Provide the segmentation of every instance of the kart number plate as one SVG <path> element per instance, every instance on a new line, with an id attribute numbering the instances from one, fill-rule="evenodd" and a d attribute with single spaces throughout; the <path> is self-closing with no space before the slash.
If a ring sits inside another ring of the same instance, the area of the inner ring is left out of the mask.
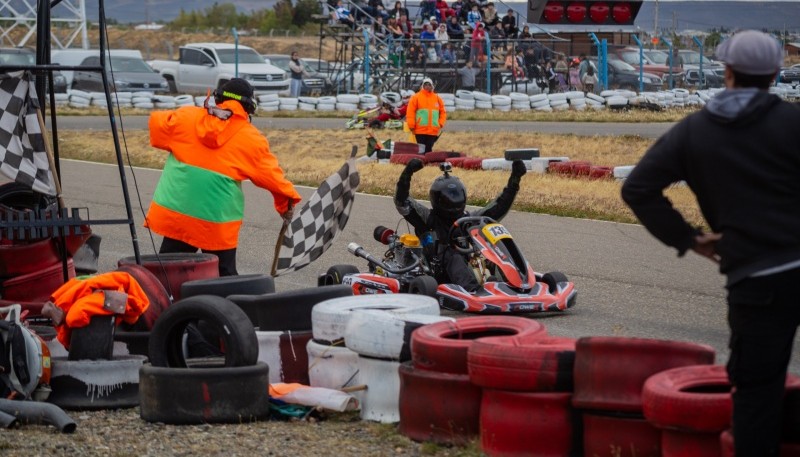
<path id="1" fill-rule="evenodd" d="M 487 240 L 493 244 L 496 244 L 499 240 L 504 239 L 511 239 L 512 237 L 508 230 L 504 226 L 500 224 L 488 224 L 482 228 L 482 231 Z"/>

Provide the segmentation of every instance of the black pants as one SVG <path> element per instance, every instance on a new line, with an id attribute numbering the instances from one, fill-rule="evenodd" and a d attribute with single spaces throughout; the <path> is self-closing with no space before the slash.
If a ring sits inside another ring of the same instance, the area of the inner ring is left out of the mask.
<path id="1" fill-rule="evenodd" d="M 225 250 L 202 250 L 202 252 L 216 255 L 219 260 L 219 276 L 227 276 L 238 275 L 236 267 L 236 248 Z M 173 239 L 168 237 L 164 237 L 159 252 L 160 254 L 171 253 L 196 253 L 198 248 L 179 240 Z"/>
<path id="2" fill-rule="evenodd" d="M 450 282 L 461 286 L 469 292 L 473 292 L 479 288 L 479 283 L 467 261 L 465 256 L 452 249 L 447 249 L 443 255 L 443 264 L 447 275 Z"/>
<path id="3" fill-rule="evenodd" d="M 434 135 L 416 134 L 415 133 L 416 143 L 425 145 L 425 152 L 431 152 L 434 144 L 438 140 L 438 136 Z"/>
<path id="4" fill-rule="evenodd" d="M 736 457 L 759 457 L 777 456 L 781 437 L 782 411 L 785 381 L 795 333 L 800 322 L 800 300 L 797 295 L 796 284 L 800 283 L 800 268 L 789 271 L 762 277 L 748 278 L 730 287 L 728 297 L 728 319 L 731 330 L 730 348 L 731 353 L 727 368 L 730 379 L 735 388 L 733 396 L 733 431 Z"/>

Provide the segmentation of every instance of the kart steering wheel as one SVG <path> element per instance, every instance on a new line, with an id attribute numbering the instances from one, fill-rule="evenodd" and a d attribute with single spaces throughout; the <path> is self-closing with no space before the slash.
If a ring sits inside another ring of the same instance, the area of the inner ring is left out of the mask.
<path id="1" fill-rule="evenodd" d="M 485 223 L 488 224 L 495 223 L 494 219 L 484 216 L 467 216 L 458 219 L 455 221 L 449 230 L 447 239 L 458 252 L 465 254 L 469 254 L 474 252 L 475 248 L 469 241 L 468 229 L 477 225 Z"/>

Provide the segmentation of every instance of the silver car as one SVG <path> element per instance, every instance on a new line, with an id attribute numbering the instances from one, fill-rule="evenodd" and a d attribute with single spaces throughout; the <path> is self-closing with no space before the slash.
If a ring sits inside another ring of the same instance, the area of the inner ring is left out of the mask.
<path id="1" fill-rule="evenodd" d="M 145 62 L 140 58 L 124 56 L 113 56 L 107 57 L 107 77 L 112 91 L 127 92 L 145 91 L 159 93 L 168 91 L 168 84 L 165 78 L 156 72 Z M 71 88 L 88 91 L 103 91 L 102 73 L 95 71 L 75 71 Z M 80 66 L 100 66 L 99 56 L 91 56 L 86 58 L 81 62 Z"/>

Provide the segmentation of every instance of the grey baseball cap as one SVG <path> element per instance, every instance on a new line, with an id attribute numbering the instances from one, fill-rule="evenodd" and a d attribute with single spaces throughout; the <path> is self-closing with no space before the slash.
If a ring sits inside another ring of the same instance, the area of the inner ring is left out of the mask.
<path id="1" fill-rule="evenodd" d="M 772 36 L 759 31 L 751 30 L 746 30 L 737 33 L 720 44 L 716 50 L 716 57 L 737 72 L 750 75 L 772 75 L 779 71 L 783 62 L 783 51 L 779 42 Z"/>

